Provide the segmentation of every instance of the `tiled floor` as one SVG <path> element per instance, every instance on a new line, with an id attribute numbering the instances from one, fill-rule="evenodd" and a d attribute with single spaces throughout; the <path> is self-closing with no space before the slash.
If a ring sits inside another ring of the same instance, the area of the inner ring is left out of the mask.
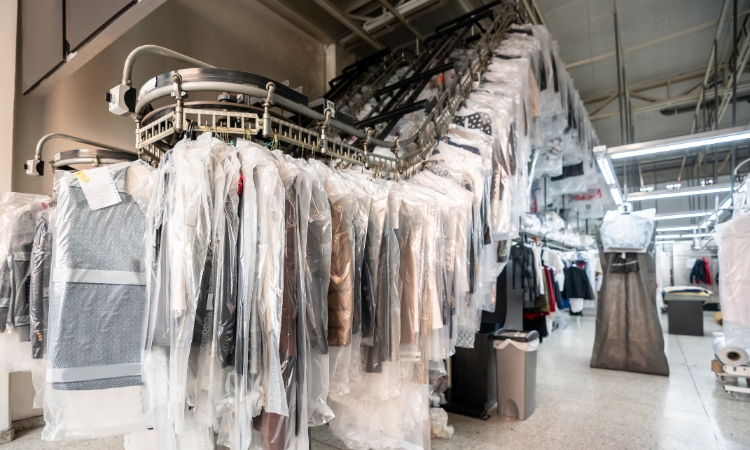
<path id="1" fill-rule="evenodd" d="M 537 411 L 527 420 L 522 422 L 493 416 L 486 421 L 451 414 L 448 422 L 456 428 L 451 440 L 432 440 L 433 450 L 538 449 L 735 449 L 750 448 L 750 398 L 735 401 L 725 393 L 710 370 L 712 332 L 721 330 L 712 320 L 712 312 L 705 314 L 705 337 L 665 335 L 671 374 L 669 378 L 589 368 L 594 335 L 594 318 L 589 316 L 570 318 L 567 329 L 557 330 L 540 346 L 538 365 Z M 57 444 L 40 442 L 40 429 L 19 432 L 14 442 L 0 446 L 0 450 L 41 449 L 64 448 L 68 450 L 99 449 L 122 449 L 122 437 L 116 437 L 103 440 Z M 345 448 L 326 426 L 312 430 L 312 449 L 328 450 Z"/>

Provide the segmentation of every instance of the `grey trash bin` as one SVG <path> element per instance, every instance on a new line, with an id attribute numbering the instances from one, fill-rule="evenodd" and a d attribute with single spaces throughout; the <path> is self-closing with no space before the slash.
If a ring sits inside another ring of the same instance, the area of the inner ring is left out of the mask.
<path id="1" fill-rule="evenodd" d="M 520 420 L 526 420 L 535 411 L 536 403 L 536 379 L 537 353 L 539 342 L 539 334 L 535 331 L 522 331 L 500 330 L 495 333 L 493 344 L 496 351 L 498 414 L 502 416 L 514 417 Z"/>

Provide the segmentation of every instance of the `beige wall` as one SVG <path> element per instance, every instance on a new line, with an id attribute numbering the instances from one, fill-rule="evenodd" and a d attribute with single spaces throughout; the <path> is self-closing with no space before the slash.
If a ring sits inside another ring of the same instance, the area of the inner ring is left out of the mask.
<path id="1" fill-rule="evenodd" d="M 323 95 L 323 67 L 325 62 L 323 44 L 293 26 L 253 0 L 169 0 L 79 70 L 40 99 L 17 95 L 13 141 L 13 191 L 51 194 L 53 178 L 48 164 L 43 178 L 24 175 L 22 168 L 24 162 L 32 158 L 36 143 L 41 136 L 54 132 L 67 133 L 126 148 L 132 148 L 134 141 L 134 122 L 129 118 L 109 114 L 104 97 L 106 92 L 120 82 L 123 64 L 128 53 L 137 46 L 148 44 L 160 45 L 188 55 L 216 66 L 241 70 L 265 76 L 280 82 L 289 79 L 291 87 L 304 86 L 304 92 L 311 101 Z M 138 87 L 152 76 L 186 66 L 163 57 L 147 55 L 138 60 L 133 75 L 134 86 Z M 46 161 L 59 151 L 75 148 L 75 144 L 53 139 L 46 147 L 43 157 Z"/>

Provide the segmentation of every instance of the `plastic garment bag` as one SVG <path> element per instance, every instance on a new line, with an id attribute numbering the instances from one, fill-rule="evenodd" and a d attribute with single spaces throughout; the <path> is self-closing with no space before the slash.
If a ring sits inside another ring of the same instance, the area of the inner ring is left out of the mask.
<path id="1" fill-rule="evenodd" d="M 32 350 L 32 359 L 42 359 L 44 354 L 45 340 L 47 328 L 47 315 L 49 307 L 49 283 L 52 248 L 52 236 L 50 224 L 51 210 L 40 212 L 35 228 L 31 256 L 31 268 L 29 302 Z"/>
<path id="2" fill-rule="evenodd" d="M 361 350 L 363 309 L 364 311 L 363 298 L 367 296 L 363 294 L 363 288 L 369 289 L 370 279 L 369 269 L 363 274 L 363 266 L 365 259 L 367 234 L 371 196 L 364 187 L 353 179 L 349 174 L 343 173 L 343 178 L 353 187 L 353 191 L 357 197 L 357 208 L 353 217 L 354 233 L 354 282 L 353 286 L 354 310 L 352 321 L 352 340 L 349 373 L 349 380 L 357 380 L 361 378 L 363 366 Z M 367 284 L 363 287 L 363 280 Z"/>
<path id="3" fill-rule="evenodd" d="M 235 384 L 234 370 L 236 354 L 237 308 L 239 299 L 238 263 L 240 212 L 240 189 L 239 182 L 241 166 L 237 150 L 214 138 L 209 156 L 208 177 L 211 188 L 211 246 L 207 254 L 201 281 L 201 294 L 196 305 L 196 320 L 190 352 L 186 401 L 194 430 L 180 436 L 180 442 L 187 442 L 193 435 L 197 448 L 204 448 L 205 436 L 211 436 L 212 428 L 218 431 L 217 443 L 228 446 L 231 441 L 229 430 L 233 428 L 235 415 Z"/>
<path id="4" fill-rule="evenodd" d="M 328 302 L 328 341 L 330 356 L 329 362 L 330 366 L 330 393 L 343 394 L 348 393 L 349 373 L 352 351 L 352 329 L 354 314 L 354 267 L 356 252 L 354 221 L 358 211 L 357 195 L 352 184 L 344 180 L 340 175 L 318 161 L 309 162 L 323 180 L 330 205 L 332 238 L 331 253 L 331 274 L 327 298 Z"/>
<path id="5" fill-rule="evenodd" d="M 195 141 L 181 140 L 161 161 L 154 195 L 150 204 L 147 232 L 150 274 L 147 278 L 147 288 L 150 306 L 149 325 L 145 349 L 149 350 L 146 383 L 153 420 L 160 448 L 177 448 L 178 437 L 185 429 L 185 414 L 188 398 L 194 401 L 194 390 L 188 395 L 188 374 L 195 377 L 194 370 L 188 371 L 197 308 L 207 287 L 203 283 L 211 240 L 212 192 L 211 177 L 207 169 L 212 166 L 211 153 L 215 145 L 224 145 L 221 141 L 215 140 L 208 134 L 204 134 Z M 193 422 L 192 413 L 188 419 Z"/>
<path id="6" fill-rule="evenodd" d="M 645 210 L 632 212 L 622 212 L 618 210 L 608 211 L 604 218 L 600 231 L 602 243 L 605 252 L 619 252 L 642 253 L 646 252 L 654 231 L 654 218 L 656 211 L 654 208 Z"/>
<path id="7" fill-rule="evenodd" d="M 750 348 L 750 303 L 746 294 L 750 288 L 750 278 L 747 274 L 748 249 L 750 244 L 750 214 L 735 216 L 731 221 L 716 226 L 715 238 L 719 246 L 718 258 L 721 270 L 719 279 L 724 333 L 727 347 L 746 349 Z"/>
<path id="8" fill-rule="evenodd" d="M 111 165 L 108 169 L 122 202 L 101 209 L 91 210 L 81 187 L 81 179 L 71 174 L 60 171 L 56 184 L 58 199 L 50 290 L 47 357 L 48 361 L 44 399 L 46 425 L 41 437 L 46 440 L 94 438 L 146 428 L 146 417 L 141 393 L 142 373 L 141 358 L 144 345 L 146 309 L 144 245 L 145 217 L 128 187 L 128 179 L 150 171 L 150 167 L 141 162 Z"/>
<path id="9" fill-rule="evenodd" d="M 329 387 L 329 350 L 327 336 L 328 317 L 327 298 L 331 272 L 331 211 L 324 185 L 317 172 L 308 165 L 297 161 L 308 174 L 311 190 L 307 229 L 306 236 L 303 232 L 300 237 L 304 254 L 302 275 L 305 295 L 303 309 L 305 315 L 306 337 L 305 341 L 307 348 L 305 353 L 307 406 L 308 426 L 321 426 L 333 418 L 333 413 L 327 403 Z"/>
<path id="10" fill-rule="evenodd" d="M 248 376 L 246 382 L 240 384 L 247 392 L 247 398 L 239 400 L 238 407 L 246 406 L 249 410 L 242 409 L 242 414 L 247 416 L 240 425 L 240 429 L 250 426 L 252 448 L 260 448 L 263 441 L 284 445 L 285 439 L 274 431 L 290 416 L 286 382 L 294 368 L 288 360 L 281 361 L 282 344 L 288 351 L 290 343 L 286 339 L 282 342 L 282 327 L 290 325 L 284 312 L 284 283 L 286 240 L 286 193 L 279 169 L 279 162 L 264 146 L 241 140 L 236 144 L 241 156 L 243 172 L 253 167 L 253 182 L 257 207 L 256 225 L 257 229 L 256 265 L 250 303 L 248 335 L 249 335 Z M 256 416 L 254 425 L 247 420 Z M 243 193 L 243 206 L 248 205 Z M 246 369 L 238 368 L 240 374 Z M 242 278 L 247 274 L 244 268 Z"/>
<path id="11" fill-rule="evenodd" d="M 1 337 L 6 341 L 5 354 L 5 370 L 9 372 L 30 370 L 31 360 L 29 317 L 29 309 L 28 294 L 30 278 L 31 253 L 36 222 L 39 213 L 47 208 L 47 197 L 26 194 L 4 193 L 0 200 L 0 330 L 5 331 L 9 326 L 14 334 Z"/>
<path id="12" fill-rule="evenodd" d="M 449 269 L 452 275 L 452 263 L 449 268 L 448 260 L 455 258 L 455 216 L 459 207 L 448 194 L 440 179 L 432 174 L 426 173 L 414 177 L 411 184 L 415 189 L 431 197 L 433 201 L 433 206 L 438 214 L 437 219 L 430 231 L 432 236 L 426 240 L 426 255 L 433 262 L 428 264 L 428 287 L 435 292 L 429 305 L 430 310 L 431 328 L 429 335 L 429 359 L 436 361 L 448 358 L 452 352 L 451 345 L 451 334 L 454 311 L 452 294 L 451 290 L 452 282 L 449 277 Z"/>

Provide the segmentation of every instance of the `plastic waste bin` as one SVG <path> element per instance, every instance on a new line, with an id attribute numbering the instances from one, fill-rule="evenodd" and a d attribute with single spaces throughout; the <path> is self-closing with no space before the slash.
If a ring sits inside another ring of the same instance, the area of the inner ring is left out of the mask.
<path id="1" fill-rule="evenodd" d="M 536 380 L 537 352 L 539 344 L 539 334 L 535 331 L 516 331 L 503 329 L 495 332 L 493 345 L 496 350 L 496 364 L 498 408 L 498 415 L 525 420 L 535 411 L 536 403 Z"/>

